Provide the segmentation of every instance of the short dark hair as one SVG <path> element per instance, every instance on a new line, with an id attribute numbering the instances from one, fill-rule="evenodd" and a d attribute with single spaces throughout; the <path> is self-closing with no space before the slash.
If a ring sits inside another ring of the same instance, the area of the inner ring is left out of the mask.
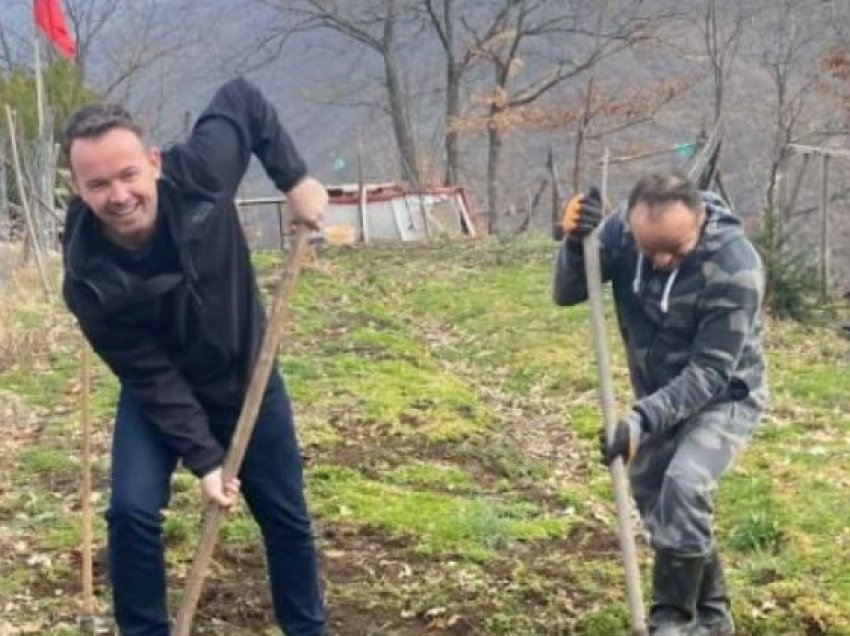
<path id="1" fill-rule="evenodd" d="M 636 206 L 641 203 L 647 205 L 651 211 L 669 203 L 680 202 L 696 213 L 702 209 L 700 193 L 694 184 L 685 176 L 678 172 L 654 173 L 643 177 L 636 183 L 628 197 L 628 212 L 631 213 Z"/>
<path id="2" fill-rule="evenodd" d="M 72 142 L 77 139 L 91 139 L 99 137 L 113 129 L 125 129 L 131 131 L 141 138 L 143 134 L 143 129 L 123 106 L 114 103 L 104 102 L 97 102 L 80 108 L 71 114 L 66 121 L 63 130 L 63 148 L 67 158 Z"/>

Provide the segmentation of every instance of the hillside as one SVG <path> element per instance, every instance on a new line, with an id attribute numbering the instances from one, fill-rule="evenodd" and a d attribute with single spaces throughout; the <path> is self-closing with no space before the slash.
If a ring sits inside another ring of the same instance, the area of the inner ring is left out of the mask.
<path id="1" fill-rule="evenodd" d="M 334 633 L 339 635 L 490 634 L 496 635 L 617 634 L 626 626 L 609 476 L 597 463 L 595 378 L 586 308 L 556 309 L 548 299 L 551 242 L 526 240 L 411 247 L 374 247 L 322 253 L 302 274 L 281 361 L 294 402 Z M 846 466 L 850 453 L 850 343 L 830 331 L 771 322 L 766 330 L 773 403 L 753 442 L 719 488 L 718 533 L 725 550 L 741 635 L 850 634 L 850 478 Z M 0 634 L 75 634 L 79 593 L 79 336 L 58 300 L 48 306 L 38 298 L 35 273 L 24 273 L 2 289 L 0 320 Z M 199 634 L 273 634 L 257 530 L 243 507 L 227 521 L 197 621 Z M 179 472 L 165 523 L 173 609 L 192 556 L 200 515 L 195 478 Z M 96 541 L 103 548 L 109 439 L 116 384 L 104 367 L 96 366 L 92 399 L 96 432 Z M 100 549 L 95 566 L 98 607 L 104 615 L 110 608 Z M 257 255 L 265 288 L 273 283 L 279 262 L 273 254 Z M 622 406 L 629 400 L 622 352 L 616 347 L 617 387 Z M 640 540 L 644 585 L 648 586 L 648 551 Z"/>

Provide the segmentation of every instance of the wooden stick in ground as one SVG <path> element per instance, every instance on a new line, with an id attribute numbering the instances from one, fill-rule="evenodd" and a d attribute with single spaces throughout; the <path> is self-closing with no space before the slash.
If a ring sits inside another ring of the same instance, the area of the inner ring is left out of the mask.
<path id="1" fill-rule="evenodd" d="M 269 376 L 275 361 L 283 327 L 288 317 L 289 304 L 307 247 L 308 229 L 300 225 L 294 236 L 289 257 L 276 291 L 271 312 L 240 415 L 223 468 L 223 481 L 228 481 L 238 474 L 261 404 Z M 221 506 L 211 503 L 207 508 L 201 537 L 192 566 L 186 582 L 173 636 L 189 636 L 195 612 L 209 564 L 217 541 L 219 530 L 226 512 Z"/>
<path id="2" fill-rule="evenodd" d="M 829 155 L 824 153 L 821 158 L 820 174 L 821 180 L 821 189 L 819 205 L 821 223 L 819 272 L 820 292 L 820 304 L 826 304 L 829 296 L 829 159 Z"/>
<path id="3" fill-rule="evenodd" d="M 81 465 L 82 475 L 80 494 L 82 523 L 81 550 L 82 604 L 81 606 L 80 631 L 84 634 L 95 634 L 95 613 L 93 583 L 92 524 L 91 483 L 92 451 L 92 433 L 89 403 L 90 387 L 90 368 L 88 344 L 83 336 L 81 338 L 80 362 L 81 372 L 80 411 L 83 444 Z"/>
<path id="4" fill-rule="evenodd" d="M 20 158 L 18 152 L 16 130 L 12 109 L 6 103 L 6 111 L 12 155 L 13 165 L 16 176 L 17 187 L 25 217 L 30 238 L 32 242 L 41 281 L 46 298 L 50 300 L 51 292 L 40 250 L 39 242 L 24 186 Z"/>
<path id="5" fill-rule="evenodd" d="M 608 440 L 614 435 L 617 420 L 609 349 L 605 321 L 602 290 L 602 280 L 597 229 L 584 240 L 584 257 L 588 296 L 590 307 L 593 339 L 597 366 L 598 388 L 604 427 Z M 625 574 L 626 591 L 632 636 L 645 636 L 647 631 L 635 540 L 632 526 L 629 494 L 625 466 L 621 458 L 617 458 L 610 466 L 619 531 L 619 538 Z M 602 195 L 603 206 L 606 200 L 608 155 L 607 149 L 603 166 Z"/>

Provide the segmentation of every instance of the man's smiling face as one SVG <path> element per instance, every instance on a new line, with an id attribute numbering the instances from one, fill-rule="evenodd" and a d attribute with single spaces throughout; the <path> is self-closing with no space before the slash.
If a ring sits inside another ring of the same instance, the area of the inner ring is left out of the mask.
<path id="1" fill-rule="evenodd" d="M 97 136 L 74 139 L 69 150 L 74 189 L 100 220 L 108 237 L 118 244 L 130 249 L 138 248 L 152 236 L 156 222 L 157 208 L 157 181 L 161 172 L 161 161 L 159 151 L 155 148 L 148 149 L 140 137 L 134 132 L 125 128 L 115 127 Z"/>

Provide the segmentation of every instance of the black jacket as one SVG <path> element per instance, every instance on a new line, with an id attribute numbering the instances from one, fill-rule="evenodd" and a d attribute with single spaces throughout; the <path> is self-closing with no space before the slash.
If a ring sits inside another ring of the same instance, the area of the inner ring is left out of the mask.
<path id="1" fill-rule="evenodd" d="M 158 213 L 177 255 L 178 270 L 162 273 L 146 279 L 128 272 L 104 249 L 97 218 L 79 198 L 69 204 L 64 239 L 64 297 L 92 346 L 142 406 L 145 416 L 156 425 L 193 473 L 202 476 L 222 463 L 224 451 L 210 432 L 205 407 L 217 405 L 240 406 L 266 322 L 245 238 L 235 210 L 234 195 L 254 153 L 278 188 L 287 192 L 306 174 L 306 167 L 271 106 L 253 84 L 237 78 L 218 90 L 186 142 L 164 151 L 162 177 L 158 183 Z"/>

